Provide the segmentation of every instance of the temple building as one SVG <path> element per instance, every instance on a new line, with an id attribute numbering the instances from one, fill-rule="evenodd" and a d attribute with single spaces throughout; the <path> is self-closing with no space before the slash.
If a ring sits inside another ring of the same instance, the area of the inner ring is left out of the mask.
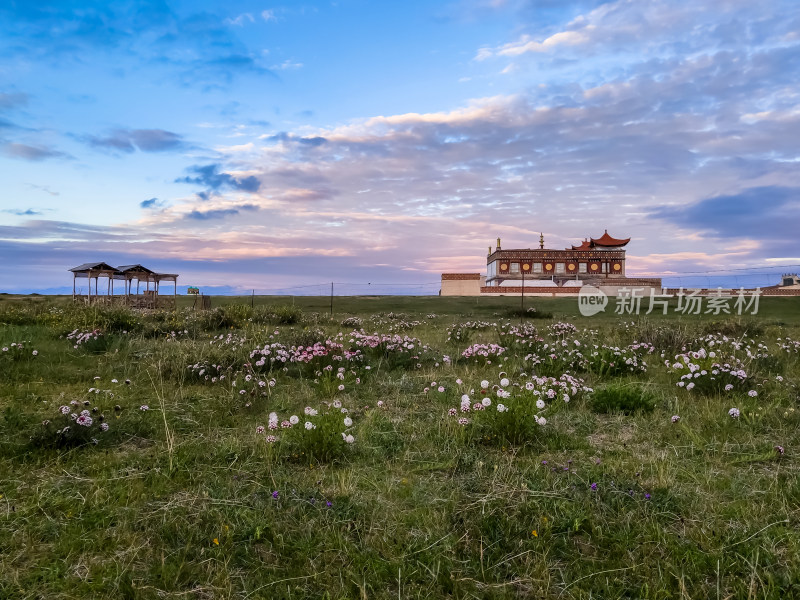
<path id="1" fill-rule="evenodd" d="M 606 230 L 599 238 L 587 238 L 578 246 L 562 249 L 545 249 L 543 235 L 540 235 L 540 247 L 536 249 L 502 249 L 500 237 L 494 250 L 490 246 L 487 258 L 487 269 L 486 286 L 500 286 L 509 281 L 518 282 L 525 280 L 549 280 L 561 285 L 569 280 L 582 280 L 587 283 L 600 283 L 609 278 L 625 278 L 625 247 L 631 238 L 620 239 L 610 236 Z"/>
<path id="2" fill-rule="evenodd" d="M 441 295 L 506 295 L 523 294 L 551 296 L 577 294 L 581 286 L 590 285 L 601 288 L 610 295 L 616 295 L 619 289 L 627 287 L 650 288 L 661 292 L 661 278 L 627 278 L 626 273 L 626 247 L 631 238 L 615 238 L 606 231 L 598 238 L 586 238 L 579 244 L 563 249 L 546 248 L 543 233 L 539 237 L 539 248 L 523 248 L 503 249 L 499 237 L 495 248 L 488 248 L 486 273 L 442 273 Z"/>

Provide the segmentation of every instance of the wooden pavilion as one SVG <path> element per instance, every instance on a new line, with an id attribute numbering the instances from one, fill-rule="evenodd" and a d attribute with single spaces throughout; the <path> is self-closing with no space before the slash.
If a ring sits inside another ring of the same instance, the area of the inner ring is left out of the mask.
<path id="1" fill-rule="evenodd" d="M 104 262 L 83 264 L 68 270 L 73 273 L 73 300 L 79 299 L 76 290 L 76 283 L 78 278 L 86 278 L 88 282 L 87 294 L 83 297 L 86 303 L 120 304 L 141 308 L 172 308 L 176 306 L 178 274 L 157 273 L 139 264 L 114 267 Z M 160 284 L 165 281 L 172 281 L 174 285 L 172 298 L 159 295 Z M 104 277 L 108 279 L 105 296 L 99 293 L 99 279 Z M 114 289 L 114 281 L 123 281 L 124 295 L 116 295 Z M 133 294 L 133 283 L 136 279 L 136 290 Z M 143 283 L 145 288 L 140 295 L 140 287 Z M 92 279 L 94 279 L 94 294 L 92 294 Z"/>

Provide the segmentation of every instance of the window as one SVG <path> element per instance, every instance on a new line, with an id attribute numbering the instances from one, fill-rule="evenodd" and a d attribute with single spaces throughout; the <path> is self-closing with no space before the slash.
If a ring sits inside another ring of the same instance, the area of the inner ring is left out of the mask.
<path id="1" fill-rule="evenodd" d="M 542 263 L 533 263 L 533 272 L 536 273 L 542 273 Z"/>
<path id="2" fill-rule="evenodd" d="M 578 270 L 579 273 L 587 273 L 587 264 L 585 263 L 579 263 Z"/>
<path id="3" fill-rule="evenodd" d="M 561 274 L 565 273 L 565 263 L 561 262 L 557 263 L 556 262 L 556 267 L 555 271 L 557 274 Z"/>
<path id="4" fill-rule="evenodd" d="M 520 264 L 517 262 L 512 262 L 510 268 L 510 273 L 519 273 L 520 271 Z"/>
<path id="5" fill-rule="evenodd" d="M 606 265 L 607 266 L 605 262 L 602 262 L 601 265 L 601 271 L 602 273 L 606 273 L 607 271 Z"/>

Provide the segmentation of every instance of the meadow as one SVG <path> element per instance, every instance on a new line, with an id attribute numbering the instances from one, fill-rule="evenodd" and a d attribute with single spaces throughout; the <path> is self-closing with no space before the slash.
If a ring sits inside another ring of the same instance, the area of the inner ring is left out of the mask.
<path id="1" fill-rule="evenodd" d="M 82 599 L 231 598 L 800 598 L 800 489 L 797 450 L 800 445 L 800 303 L 791 298 L 762 298 L 758 315 L 617 315 L 612 311 L 582 318 L 573 300 L 503 298 L 377 297 L 334 298 L 304 297 L 214 298 L 211 311 L 195 311 L 183 296 L 177 310 L 148 312 L 84 306 L 64 297 L 0 295 L 0 598 Z"/>

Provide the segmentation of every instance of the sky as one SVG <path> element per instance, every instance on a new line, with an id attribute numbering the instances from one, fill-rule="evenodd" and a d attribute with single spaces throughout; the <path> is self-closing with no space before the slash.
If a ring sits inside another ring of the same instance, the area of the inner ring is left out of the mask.
<path id="1" fill-rule="evenodd" d="M 800 270 L 800 4 L 794 0 L 422 0 L 345 0 L 310 2 L 144 0 L 140 1 L 3 0 L 0 13 L 0 292 L 71 291 L 70 268 L 82 263 L 141 264 L 157 271 L 180 273 L 179 284 L 230 292 L 326 293 L 331 282 L 350 293 L 436 293 L 441 272 L 485 272 L 487 248 L 500 236 L 504 248 L 537 247 L 541 231 L 549 248 L 563 248 L 604 232 L 626 239 L 628 276 L 663 276 L 671 284 L 690 282 L 730 285 L 778 283 L 777 274 Z"/>

